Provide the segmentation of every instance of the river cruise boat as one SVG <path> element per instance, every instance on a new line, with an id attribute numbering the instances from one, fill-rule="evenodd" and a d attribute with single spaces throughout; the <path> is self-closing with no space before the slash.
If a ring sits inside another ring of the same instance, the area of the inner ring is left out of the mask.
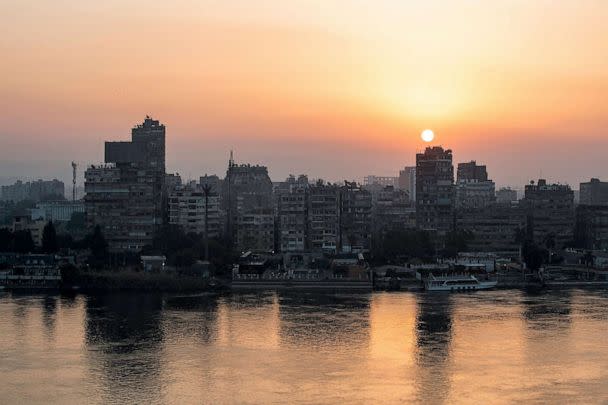
<path id="1" fill-rule="evenodd" d="M 472 274 L 456 274 L 436 276 L 431 273 L 425 282 L 425 289 L 428 291 L 467 291 L 482 290 L 494 288 L 497 284 L 497 281 L 485 280 L 480 280 Z"/>

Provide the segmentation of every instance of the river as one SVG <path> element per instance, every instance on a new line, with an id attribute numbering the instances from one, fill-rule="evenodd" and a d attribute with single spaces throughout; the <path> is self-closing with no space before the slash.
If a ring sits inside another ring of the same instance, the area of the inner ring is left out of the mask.
<path id="1" fill-rule="evenodd" d="M 72 296 L 0 294 L 0 403 L 39 404 L 55 403 L 224 404 L 339 404 L 420 402 L 425 403 L 558 403 L 563 402 L 600 403 L 608 401 L 608 292 L 573 289 L 530 294 L 516 289 L 457 294 L 401 293 L 340 294 L 291 292 L 270 292 L 188 296 L 129 293 Z"/>

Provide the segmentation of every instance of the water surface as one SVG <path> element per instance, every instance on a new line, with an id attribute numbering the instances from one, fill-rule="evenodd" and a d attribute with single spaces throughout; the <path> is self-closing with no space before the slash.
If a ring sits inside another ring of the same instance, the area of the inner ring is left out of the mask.
<path id="1" fill-rule="evenodd" d="M 608 399 L 608 291 L 567 290 L 532 294 L 519 291 L 499 291 L 453 294 L 376 293 L 370 294 L 281 293 L 273 292 L 191 296 L 140 294 L 80 295 L 74 296 L 0 294 L 0 403 L 149 403 L 336 404 L 424 402 L 429 403 L 475 403 L 554 402 L 605 403 Z"/>

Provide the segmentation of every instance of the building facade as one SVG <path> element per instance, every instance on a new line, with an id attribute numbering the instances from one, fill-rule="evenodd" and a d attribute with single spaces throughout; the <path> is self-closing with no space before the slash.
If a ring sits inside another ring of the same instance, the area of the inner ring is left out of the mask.
<path id="1" fill-rule="evenodd" d="M 397 230 L 415 228 L 416 224 L 415 207 L 410 201 L 406 191 L 391 186 L 387 186 L 378 193 L 373 205 L 373 228 L 374 238 L 379 237 L 389 230 Z"/>
<path id="2" fill-rule="evenodd" d="M 496 196 L 496 202 L 499 204 L 507 204 L 518 201 L 518 198 L 517 191 L 510 188 L 507 188 L 503 187 L 498 190 L 497 190 L 495 194 Z"/>
<path id="3" fill-rule="evenodd" d="M 110 252 L 139 252 L 144 246 L 151 245 L 153 239 L 163 222 L 166 214 L 165 163 L 165 126 L 147 116 L 143 123 L 132 128 L 132 140 L 128 142 L 105 142 L 105 164 L 90 166 L 85 173 L 85 207 L 87 224 L 90 229 L 99 225 L 108 243 Z"/>
<path id="4" fill-rule="evenodd" d="M 518 256 L 520 244 L 516 237 L 517 233 L 526 228 L 526 213 L 524 209 L 516 204 L 496 204 L 480 209 L 475 209 L 459 210 L 457 216 L 457 222 L 456 226 L 460 230 L 468 231 L 472 233 L 473 239 L 468 242 L 468 249 L 475 252 L 493 252 L 499 254 L 510 255 L 514 257 Z"/>
<path id="5" fill-rule="evenodd" d="M 4 201 L 21 202 L 19 201 L 30 200 L 36 202 L 50 198 L 55 199 L 59 199 L 64 198 L 65 190 L 64 183 L 56 179 L 51 180 L 40 180 L 29 182 L 18 181 L 12 185 L 2 186 L 1 191 L 0 198 Z"/>
<path id="6" fill-rule="evenodd" d="M 484 208 L 494 203 L 495 199 L 495 185 L 493 181 L 489 180 L 485 165 L 479 165 L 474 161 L 459 164 L 457 170 L 457 180 L 455 188 L 456 192 L 456 209 L 477 209 Z"/>
<path id="7" fill-rule="evenodd" d="M 535 243 L 543 246 L 547 244 L 548 239 L 553 239 L 557 248 L 563 247 L 564 245 L 573 241 L 574 223 L 574 194 L 572 190 L 568 185 L 554 184 L 547 184 L 546 180 L 540 179 L 535 185 L 533 182 L 525 187 L 525 195 L 521 202 L 527 214 L 528 229 L 532 232 Z"/>
<path id="8" fill-rule="evenodd" d="M 207 198 L 201 186 L 195 185 L 176 186 L 169 194 L 169 223 L 180 227 L 187 233 L 205 234 L 205 221 L 208 220 L 207 230 L 209 238 L 218 238 L 222 233 L 223 227 L 219 196 L 212 192 Z"/>
<path id="9" fill-rule="evenodd" d="M 308 221 L 309 243 L 310 249 L 314 252 L 336 253 L 338 246 L 338 236 L 339 228 L 338 217 L 339 187 L 336 185 L 324 183 L 320 181 L 309 187 L 308 205 L 309 203 L 308 213 L 309 223 Z"/>
<path id="10" fill-rule="evenodd" d="M 344 186 L 340 187 L 339 194 L 339 252 L 365 252 L 370 250 L 372 246 L 372 196 L 370 192 L 354 183 L 345 182 Z"/>
<path id="11" fill-rule="evenodd" d="M 277 195 L 278 247 L 281 252 L 303 252 L 309 249 L 309 235 L 308 231 L 309 217 L 309 189 L 308 178 L 305 176 L 300 176 L 297 180 L 291 175 L 284 184 L 277 189 Z"/>
<path id="12" fill-rule="evenodd" d="M 580 183 L 580 204 L 587 205 L 608 205 L 608 182 L 603 182 L 596 178 L 592 178 L 589 182 Z"/>
<path id="13" fill-rule="evenodd" d="M 37 203 L 35 208 L 30 210 L 32 220 L 41 219 L 46 221 L 61 222 L 65 222 L 70 221 L 74 213 L 85 213 L 85 206 L 83 201 L 69 201 L 65 200 L 63 201 L 53 201 Z"/>
<path id="14" fill-rule="evenodd" d="M 237 229 L 235 245 L 237 250 L 241 252 L 252 251 L 262 251 L 267 252 L 274 251 L 275 245 L 275 217 L 273 208 L 253 208 L 238 214 L 236 225 Z"/>
<path id="15" fill-rule="evenodd" d="M 582 204 L 576 207 L 576 215 L 575 240 L 578 247 L 593 250 L 608 250 L 608 205 L 584 205 Z"/>
<path id="16" fill-rule="evenodd" d="M 416 223 L 418 228 L 434 232 L 441 236 L 453 229 L 455 208 L 454 173 L 451 150 L 445 150 L 441 147 L 427 147 L 425 151 L 416 155 Z"/>
<path id="17" fill-rule="evenodd" d="M 399 171 L 398 188 L 407 192 L 411 201 L 416 201 L 416 166 L 406 166 L 404 169 Z"/>
<path id="18" fill-rule="evenodd" d="M 242 164 L 235 164 L 231 151 L 226 177 L 222 185 L 222 207 L 226 213 L 226 233 L 234 248 L 240 251 L 252 250 L 274 250 L 274 218 L 273 195 L 273 185 L 268 173 L 267 167 L 258 165 Z M 272 222 L 273 231 L 271 239 L 266 228 Z M 255 231 L 256 227 L 260 227 L 260 233 L 257 241 Z M 272 218 L 271 222 L 268 217 L 269 212 Z"/>

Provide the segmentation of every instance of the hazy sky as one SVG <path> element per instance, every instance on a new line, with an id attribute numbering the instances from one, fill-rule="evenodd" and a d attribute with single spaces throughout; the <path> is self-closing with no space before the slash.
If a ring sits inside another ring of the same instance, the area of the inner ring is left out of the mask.
<path id="1" fill-rule="evenodd" d="M 237 161 L 268 164 L 272 179 L 280 180 L 290 173 L 307 173 L 312 177 L 361 179 L 366 174 L 395 175 L 401 166 L 414 164 L 415 152 L 424 146 L 419 136 L 422 129 L 433 128 L 438 143 L 453 149 L 456 162 L 474 159 L 487 165 L 491 177 L 499 184 L 521 185 L 538 176 L 575 184 L 592 176 L 608 179 L 608 0 L 436 1 L 372 0 L 115 0 L 93 1 L 71 0 L 0 0 L 0 176 L 70 177 L 71 159 L 83 165 L 103 161 L 103 140 L 127 140 L 132 126 L 149 114 L 167 125 L 167 169 L 194 178 L 205 172 L 224 174 L 230 148 L 234 148 Z"/>

